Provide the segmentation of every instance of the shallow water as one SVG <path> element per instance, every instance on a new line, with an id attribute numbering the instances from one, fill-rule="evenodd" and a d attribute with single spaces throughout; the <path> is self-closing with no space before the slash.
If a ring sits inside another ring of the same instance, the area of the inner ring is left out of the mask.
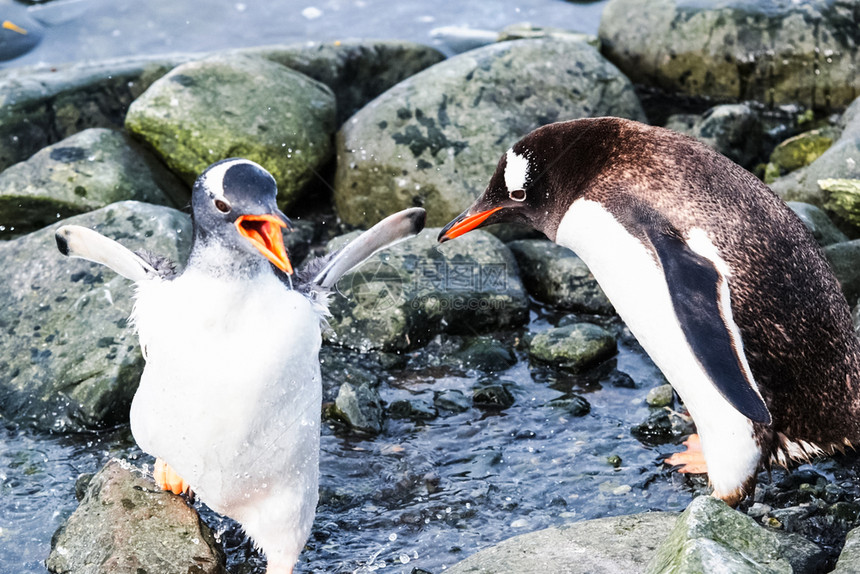
<path id="1" fill-rule="evenodd" d="M 429 2 L 382 0 L 298 0 L 255 2 L 236 0 L 177 1 L 173 0 L 55 0 L 28 9 L 29 15 L 46 25 L 42 42 L 30 52 L 1 65 L 5 67 L 45 63 L 51 65 L 69 61 L 179 52 L 202 52 L 237 47 L 361 38 L 410 40 L 435 46 L 450 55 L 456 44 L 445 39 L 451 34 L 438 35 L 438 28 L 456 27 L 495 31 L 511 24 L 527 21 L 537 25 L 560 27 L 595 34 L 605 1 L 576 4 L 559 0 L 484 0 L 480 2 L 459 2 L 452 0 Z"/>
<path id="2" fill-rule="evenodd" d="M 545 367 L 529 365 L 524 353 L 518 350 L 520 361 L 511 369 L 490 375 L 440 363 L 435 344 L 413 353 L 403 369 L 390 371 L 379 392 L 387 404 L 399 399 L 425 399 L 432 404 L 434 393 L 448 389 L 461 390 L 468 398 L 480 380 L 502 381 L 514 395 L 514 406 L 501 410 L 472 407 L 461 413 L 441 411 L 436 419 L 420 422 L 389 419 L 378 438 L 362 438 L 330 425 L 324 427 L 321 462 L 321 502 L 308 549 L 301 557 L 301 572 L 369 572 L 379 570 L 410 573 L 415 566 L 436 573 L 475 552 L 511 536 L 565 522 L 658 509 L 683 510 L 694 491 L 660 465 L 661 453 L 675 448 L 646 446 L 631 435 L 629 428 L 648 417 L 644 394 L 661 376 L 635 344 L 621 343 L 619 355 L 607 364 L 581 376 L 566 375 Z M 0 568 L 2 572 L 43 573 L 52 534 L 76 507 L 75 480 L 81 473 L 97 471 L 112 456 L 130 457 L 138 467 L 152 462 L 135 448 L 126 428 L 87 436 L 43 437 L 10 426 L 5 427 L 0 462 L 2 473 Z M 263 572 L 263 561 L 233 523 L 201 508 L 206 520 L 218 534 L 228 552 L 231 572 Z M 591 413 L 578 418 L 546 403 L 555 398 L 577 394 L 591 403 Z M 631 376 L 639 388 L 621 387 L 608 383 L 616 369 Z M 535 314 L 530 329 L 539 330 L 549 326 L 545 318 Z M 617 469 L 606 460 L 614 454 L 623 460 Z M 500 334 L 511 341 L 522 333 Z"/>

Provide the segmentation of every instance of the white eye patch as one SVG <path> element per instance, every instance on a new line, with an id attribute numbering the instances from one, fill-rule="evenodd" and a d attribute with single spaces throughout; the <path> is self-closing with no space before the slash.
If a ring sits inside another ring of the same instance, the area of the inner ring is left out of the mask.
<path id="1" fill-rule="evenodd" d="M 509 193 L 518 190 L 522 190 L 525 188 L 529 174 L 529 162 L 527 158 L 518 154 L 509 148 L 506 155 L 506 163 L 504 175 L 506 187 Z"/>

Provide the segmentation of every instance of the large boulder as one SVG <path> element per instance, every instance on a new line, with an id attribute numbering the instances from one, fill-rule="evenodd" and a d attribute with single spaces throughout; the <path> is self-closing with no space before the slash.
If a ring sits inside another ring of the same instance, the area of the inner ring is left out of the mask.
<path id="1" fill-rule="evenodd" d="M 188 215 L 170 208 L 129 201 L 112 204 L 99 210 L 80 215 L 16 239 L 0 243 L 0 263 L 7 277 L 0 284 L 0 412 L 3 418 L 34 426 L 43 430 L 74 431 L 108 426 L 127 421 L 130 402 L 136 389 L 144 363 L 136 337 L 127 321 L 132 308 L 134 287 L 130 281 L 95 263 L 63 257 L 58 251 L 54 236 L 56 228 L 63 224 L 75 224 L 92 228 L 135 249 L 141 248 L 183 262 L 190 248 L 191 227 Z"/>
<path id="2" fill-rule="evenodd" d="M 190 185 L 203 170 L 213 162 L 230 157 L 239 156 L 258 162 L 273 175 L 279 188 L 279 202 L 283 208 L 293 203 L 302 189 L 331 156 L 331 136 L 335 129 L 335 98 L 328 87 L 295 71 L 263 58 L 240 55 L 219 55 L 178 66 L 157 81 L 130 106 L 125 121 L 126 128 L 153 149 L 178 176 Z"/>
<path id="3" fill-rule="evenodd" d="M 560 37 L 506 42 L 480 48 L 443 61 L 406 80 L 381 95 L 345 123 L 336 137 L 338 159 L 334 194 L 338 215 L 349 224 L 369 226 L 394 210 L 420 205 L 427 209 L 429 225 L 442 225 L 461 212 L 484 188 L 502 154 L 513 143 L 537 127 L 557 121 L 590 116 L 612 115 L 644 120 L 644 114 L 628 80 L 587 43 Z"/>
<path id="4" fill-rule="evenodd" d="M 374 98 L 401 81 L 444 59 L 444 55 L 434 48 L 406 41 L 392 40 L 347 40 L 349 41 L 304 43 L 297 45 L 256 47 L 239 49 L 237 53 L 262 57 L 302 73 L 328 86 L 333 92 L 337 101 L 337 125 L 341 124 Z"/>
<path id="5" fill-rule="evenodd" d="M 424 229 L 418 236 L 394 246 L 374 256 L 361 266 L 341 279 L 331 297 L 331 330 L 326 334 L 329 341 L 358 350 L 377 349 L 391 351 L 412 349 L 442 332 L 471 333 L 503 329 L 523 324 L 528 318 L 528 297 L 519 277 L 516 260 L 502 242 L 485 231 L 476 231 L 441 246 L 435 241 L 440 229 Z M 331 250 L 356 236 L 357 232 L 331 241 Z"/>
<path id="6" fill-rule="evenodd" d="M 803 2 L 768 0 L 741 2 L 669 0 L 611 0 L 604 10 L 599 29 L 604 54 L 636 83 L 657 88 L 671 95 L 700 97 L 727 102 L 754 100 L 769 106 L 794 104 L 819 110 L 842 109 L 860 93 L 860 76 L 856 72 L 860 59 L 857 48 L 860 43 L 860 29 L 852 2 L 844 8 L 826 0 Z"/>
<path id="7" fill-rule="evenodd" d="M 82 63 L 48 69 L 12 68 L 0 73 L 0 170 L 26 159 L 42 148 L 87 128 L 96 127 L 118 128 L 122 126 L 128 106 L 156 80 L 180 62 L 188 60 L 187 56 L 162 56 L 155 58 L 138 57 L 92 63 Z"/>
<path id="8" fill-rule="evenodd" d="M 639 514 L 590 520 L 545 529 L 513 537 L 469 557 L 446 570 L 447 574 L 498 574 L 515 571 L 520 574 L 613 574 L 623 572 L 627 574 L 640 574 L 644 572 L 645 565 L 674 526 L 678 514 L 666 512 L 651 512 Z"/>
<path id="9" fill-rule="evenodd" d="M 771 530 L 761 526 L 748 516 L 729 507 L 718 499 L 708 496 L 699 496 L 691 502 L 687 509 L 682 513 L 671 533 L 660 546 L 656 554 L 648 564 L 647 573 L 652 574 L 691 574 L 705 572 L 716 574 L 781 574 L 821 572 L 826 560 L 824 552 L 817 546 L 799 535 Z"/>
<path id="10" fill-rule="evenodd" d="M 146 477 L 125 462 L 113 459 L 91 478 L 78 508 L 53 537 L 51 552 L 45 564 L 49 571 L 58 574 L 140 574 L 146 572 L 164 574 L 226 574 L 225 559 L 210 529 L 203 523 L 195 510 L 187 505 L 181 497 L 157 488 L 151 478 Z"/>
<path id="11" fill-rule="evenodd" d="M 0 219 L 3 223 L 0 240 L 32 231 L 55 222 L 60 218 L 91 211 L 121 200 L 134 200 L 173 206 L 183 206 L 188 204 L 188 190 L 149 153 L 123 133 L 105 128 L 91 128 L 78 133 L 56 144 L 44 148 L 29 159 L 0 172 Z"/>

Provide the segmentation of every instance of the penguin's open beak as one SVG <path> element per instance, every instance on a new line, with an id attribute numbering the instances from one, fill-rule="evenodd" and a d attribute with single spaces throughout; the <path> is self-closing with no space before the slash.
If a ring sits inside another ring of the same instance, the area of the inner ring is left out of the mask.
<path id="1" fill-rule="evenodd" d="M 437 240 L 441 243 L 453 239 L 481 226 L 489 217 L 501 209 L 502 205 L 494 208 L 483 211 L 473 214 L 468 210 L 453 220 L 442 229 Z"/>
<path id="2" fill-rule="evenodd" d="M 288 219 L 271 214 L 255 215 L 247 214 L 239 216 L 235 222 L 238 232 L 252 243 L 257 250 L 277 267 L 291 276 L 293 269 L 285 248 L 281 228 L 289 228 Z"/>

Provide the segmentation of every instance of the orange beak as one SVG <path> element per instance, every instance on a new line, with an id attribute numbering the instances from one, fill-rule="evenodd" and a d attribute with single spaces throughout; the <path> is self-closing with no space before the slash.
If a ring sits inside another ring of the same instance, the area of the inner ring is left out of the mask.
<path id="1" fill-rule="evenodd" d="M 286 273 L 292 275 L 293 269 L 284 245 L 281 229 L 288 226 L 281 218 L 274 215 L 267 214 L 265 215 L 242 215 L 235 222 L 236 227 L 240 234 L 251 242 L 260 252 L 264 256 L 277 267 Z"/>
<path id="2" fill-rule="evenodd" d="M 493 214 L 503 208 L 500 206 L 463 218 L 462 215 L 448 224 L 441 232 L 438 241 L 443 242 L 458 237 L 478 227 L 488 219 Z"/>

